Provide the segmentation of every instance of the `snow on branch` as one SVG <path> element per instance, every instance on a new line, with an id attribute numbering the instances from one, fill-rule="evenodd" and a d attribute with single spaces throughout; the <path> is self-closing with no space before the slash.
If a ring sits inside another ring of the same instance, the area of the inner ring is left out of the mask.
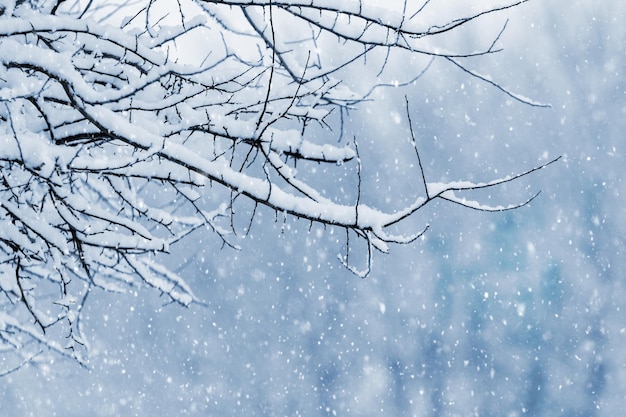
<path id="1" fill-rule="evenodd" d="M 170 15 L 167 1 L 117 7 L 115 14 L 99 15 L 99 0 L 84 5 L 80 2 L 24 2 L 0 15 L 0 293 L 0 348 L 15 351 L 15 361 L 0 372 L 0 376 L 51 353 L 80 358 L 87 347 L 79 315 L 89 295 L 98 290 L 116 292 L 144 285 L 158 290 L 166 302 L 186 306 L 200 302 L 183 278 L 166 267 L 164 255 L 182 240 L 201 229 L 210 230 L 225 247 L 238 248 L 234 203 L 240 197 L 253 203 L 252 219 L 258 207 L 344 230 L 347 236 L 366 243 L 365 268 L 358 268 L 346 255 L 339 258 L 349 270 L 363 277 L 371 271 L 374 251 L 388 252 L 391 245 L 412 243 L 426 232 L 428 227 L 399 236 L 390 229 L 432 201 L 441 200 L 478 210 L 495 211 L 518 208 L 535 198 L 505 206 L 488 206 L 456 195 L 517 180 L 556 161 L 550 162 L 520 174 L 486 183 L 455 182 L 444 184 L 428 182 L 421 170 L 425 196 L 416 196 L 413 203 L 401 211 L 378 209 L 360 200 L 361 189 L 368 186 L 361 177 L 361 163 L 355 142 L 343 141 L 343 124 L 335 121 L 388 83 L 376 80 L 361 93 L 346 86 L 344 71 L 380 48 L 384 51 L 396 50 L 429 56 L 429 60 L 442 57 L 472 76 L 493 85 L 525 104 L 541 105 L 512 93 L 486 77 L 463 67 L 457 58 L 494 53 L 493 44 L 479 52 L 447 52 L 429 41 L 489 14 L 504 11 L 526 1 L 469 6 L 442 20 L 428 21 L 431 6 L 395 11 L 363 1 L 194 0 L 195 6 L 179 3 Z M 319 187 L 334 181 L 333 173 L 348 170 L 358 179 L 357 201 L 352 202 Z M 48 329 L 57 326 L 67 331 L 65 346 L 49 337 Z M 344 45 L 348 53 L 334 52 L 331 60 L 323 55 L 321 45 Z M 319 179 L 316 169 L 322 164 L 327 178 Z M 339 131 L 340 141 L 328 132 Z M 417 80 L 419 71 L 408 79 Z"/>

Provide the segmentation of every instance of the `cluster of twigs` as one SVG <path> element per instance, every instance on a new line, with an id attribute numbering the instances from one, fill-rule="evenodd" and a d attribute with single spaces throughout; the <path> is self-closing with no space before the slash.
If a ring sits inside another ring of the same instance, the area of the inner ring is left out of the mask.
<path id="1" fill-rule="evenodd" d="M 455 192 L 492 187 L 523 177 L 554 162 L 549 162 L 514 176 L 483 183 L 430 184 L 421 170 L 425 193 L 403 210 L 385 214 L 360 201 L 362 182 L 356 144 L 319 143 L 307 137 L 308 126 L 328 127 L 328 116 L 335 108 L 340 112 L 368 98 L 340 88 L 339 72 L 376 49 L 398 49 L 445 59 L 525 104 L 540 105 L 518 96 L 460 64 L 460 58 L 494 53 L 497 39 L 484 51 L 468 54 L 439 52 L 423 40 L 452 31 L 487 14 L 514 7 L 525 1 L 484 9 L 464 17 L 419 29 L 415 22 L 430 1 L 411 14 L 406 7 L 394 20 L 384 21 L 359 1 L 338 2 L 332 7 L 328 1 L 195 1 L 206 13 L 190 20 L 184 15 L 190 4 L 177 3 L 179 18 L 172 26 L 152 19 L 158 4 L 152 0 L 133 11 L 116 27 L 98 20 L 109 18 L 103 4 L 58 1 L 43 7 L 24 2 L 0 16 L 0 283 L 0 349 L 16 352 L 15 369 L 47 350 L 82 360 L 87 343 L 81 328 L 81 311 L 93 289 L 119 291 L 146 284 L 162 292 L 169 301 L 185 305 L 198 301 L 184 280 L 161 264 L 158 255 L 197 229 L 210 228 L 226 246 L 235 247 L 234 202 L 241 197 L 253 202 L 252 218 L 260 205 L 286 215 L 344 229 L 367 242 L 366 267 L 361 271 L 340 256 L 346 267 L 362 277 L 370 273 L 373 249 L 387 252 L 389 243 L 411 243 L 427 229 L 398 237 L 387 230 L 434 200 L 445 200 L 473 209 L 493 211 L 516 209 L 534 198 L 504 207 L 489 207 L 457 197 Z M 295 166 L 353 164 L 359 184 L 355 204 L 340 204 L 297 176 Z M 362 49 L 330 67 L 321 59 L 315 48 L 326 36 Z M 176 46 L 201 35 L 211 46 L 201 58 L 185 65 Z M 284 36 L 277 27 L 286 23 L 303 25 L 310 35 L 296 40 L 306 54 L 293 52 L 294 37 Z M 48 335 L 53 328 L 65 329 L 65 346 Z M 206 190 L 213 186 L 226 190 L 226 198 L 218 201 Z M 416 157 L 422 167 L 415 136 L 410 130 Z"/>

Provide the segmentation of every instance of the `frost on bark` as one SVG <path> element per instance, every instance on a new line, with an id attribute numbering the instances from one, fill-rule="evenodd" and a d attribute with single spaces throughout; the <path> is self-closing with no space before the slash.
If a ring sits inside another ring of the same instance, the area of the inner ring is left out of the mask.
<path id="1" fill-rule="evenodd" d="M 235 200 L 248 199 L 254 208 L 244 216 L 252 217 L 260 205 L 275 211 L 278 217 L 291 216 L 338 228 L 368 244 L 362 269 L 338 257 L 352 271 L 363 276 L 368 274 L 373 250 L 386 252 L 390 243 L 412 243 L 426 228 L 398 236 L 391 231 L 395 226 L 433 200 L 442 199 L 477 210 L 499 211 L 519 207 L 535 197 L 496 208 L 458 197 L 456 192 L 496 186 L 523 176 L 537 169 L 483 183 L 429 183 L 421 170 L 424 192 L 403 210 L 386 212 L 366 205 L 360 199 L 361 181 L 357 142 L 308 134 L 311 128 L 342 129 L 331 124 L 370 94 L 352 91 L 342 82 L 350 66 L 362 66 L 370 53 L 398 50 L 444 60 L 529 105 L 542 105 L 515 94 L 465 66 L 462 58 L 496 52 L 499 36 L 478 52 L 447 52 L 437 46 L 437 39 L 474 21 L 525 2 L 482 2 L 429 22 L 436 4 L 407 2 L 394 12 L 371 6 L 367 1 L 269 1 L 140 1 L 127 4 L 99 1 L 0 1 L 0 312 L 0 348 L 12 356 L 0 371 L 6 373 L 51 352 L 83 361 L 87 342 L 81 333 L 80 312 L 92 290 L 120 291 L 147 283 L 172 301 L 186 306 L 196 299 L 184 280 L 159 262 L 162 253 L 195 230 L 208 227 L 225 245 L 236 247 Z M 324 181 L 333 181 L 332 171 L 350 169 L 358 180 L 354 201 L 345 204 L 339 196 L 317 190 L 306 171 L 326 164 Z M 343 52 L 327 59 L 319 50 L 334 45 Z M 193 45 L 194 59 L 185 58 L 185 45 Z M 417 161 L 421 163 L 413 137 Z"/>

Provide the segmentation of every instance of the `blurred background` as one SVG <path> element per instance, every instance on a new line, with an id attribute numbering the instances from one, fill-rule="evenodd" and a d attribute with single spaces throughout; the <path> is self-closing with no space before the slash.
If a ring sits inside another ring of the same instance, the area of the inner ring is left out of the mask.
<path id="1" fill-rule="evenodd" d="M 372 274 L 364 280 L 349 273 L 335 258 L 345 251 L 345 233 L 290 219 L 275 221 L 273 212 L 258 211 L 248 236 L 239 242 L 243 250 L 222 249 L 218 240 L 208 232 L 195 234 L 171 256 L 171 265 L 180 271 L 206 305 L 189 307 L 166 306 L 158 294 L 145 288 L 125 295 L 101 293 L 90 299 L 84 322 L 92 344 L 89 369 L 64 361 L 27 367 L 0 380 L 0 415 L 15 416 L 232 416 L 615 416 L 626 411 L 626 289 L 624 284 L 626 215 L 626 192 L 623 181 L 626 120 L 626 2 L 535 0 L 475 25 L 449 41 L 470 51 L 489 43 L 509 17 L 501 42 L 505 50 L 490 57 L 462 61 L 470 68 L 531 99 L 552 104 L 546 109 L 521 104 L 488 84 L 476 80 L 444 60 L 435 60 L 423 76 L 405 87 L 376 89 L 371 100 L 348 114 L 343 134 L 357 137 L 364 162 L 363 179 L 368 188 L 363 198 L 376 207 L 400 207 L 423 191 L 410 136 L 404 98 L 408 98 L 412 123 L 428 181 L 467 179 L 485 181 L 524 171 L 562 154 L 561 161 L 518 182 L 473 196 L 495 204 L 519 203 L 541 189 L 541 195 L 527 207 L 504 213 L 471 212 L 450 204 L 437 203 L 410 219 L 402 228 L 418 230 L 429 224 L 427 236 L 411 245 L 393 247 L 389 255 L 375 254 Z M 403 83 L 413 79 L 429 63 L 428 59 L 391 55 L 380 82 Z M 353 88 L 358 88 L 363 77 L 379 73 L 373 62 L 369 67 L 352 67 Z M 350 255 L 358 267 L 360 249 L 356 243 Z M 356 181 L 346 176 L 347 189 Z"/>

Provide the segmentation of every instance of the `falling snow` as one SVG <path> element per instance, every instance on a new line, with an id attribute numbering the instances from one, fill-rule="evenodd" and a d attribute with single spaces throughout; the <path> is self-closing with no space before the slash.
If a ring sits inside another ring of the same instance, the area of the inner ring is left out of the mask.
<path id="1" fill-rule="evenodd" d="M 63 356 L 67 346 L 50 345 L 59 352 L 52 361 L 34 351 L 24 367 L 0 378 L 0 415 L 129 416 L 488 416 L 617 416 L 623 414 L 626 369 L 623 271 L 626 229 L 623 172 L 625 34 L 623 24 L 626 7 L 618 2 L 543 2 L 534 0 L 427 46 L 424 51 L 473 50 L 492 41 L 508 17 L 507 29 L 495 46 L 503 52 L 476 59 L 476 73 L 520 91 L 513 98 L 443 61 L 436 60 L 425 74 L 406 86 L 429 61 L 412 62 L 403 54 L 390 54 L 388 63 L 374 53 L 360 58 L 337 90 L 339 101 L 370 90 L 363 80 L 379 77 L 381 83 L 399 86 L 373 90 L 371 99 L 344 113 L 341 129 L 312 134 L 304 144 L 293 126 L 276 126 L 265 149 L 338 161 L 331 169 L 343 169 L 342 161 L 356 159 L 357 149 L 346 140 L 356 137 L 362 167 L 359 221 L 381 236 L 383 226 L 425 201 L 425 192 L 447 196 L 383 235 L 413 236 L 429 223 L 431 229 L 413 244 L 393 247 L 388 254 L 376 253 L 370 275 L 364 280 L 351 273 L 336 258 L 362 269 L 368 246 L 355 238 L 347 248 L 345 231 L 243 203 L 233 226 L 241 235 L 234 248 L 224 246 L 209 225 L 172 244 L 161 237 L 165 232 L 129 222 L 121 211 L 98 211 L 100 219 L 112 219 L 135 232 L 125 237 L 104 228 L 93 238 L 116 245 L 143 245 L 150 251 L 169 249 L 162 268 L 151 258 L 129 257 L 129 264 L 148 277 L 147 287 L 102 278 L 80 312 L 90 356 L 84 367 Z M 20 60 L 34 66 L 55 63 L 54 68 L 89 100 L 88 112 L 99 117 L 109 130 L 135 139 L 144 153 L 76 157 L 74 152 L 25 136 L 20 150 L 3 117 L 20 97 L 47 87 L 28 73 L 0 70 L 0 161 L 24 156 L 24 167 L 51 177 L 62 164 L 94 168 L 150 157 L 161 144 L 159 135 L 145 135 L 146 119 L 132 123 L 98 103 L 123 97 L 125 90 L 98 91 L 83 82 L 58 54 L 44 54 L 42 45 L 18 50 L 4 35 L 29 28 L 29 20 L 0 17 L 0 65 Z M 356 178 L 348 173 L 332 178 L 324 165 L 282 167 L 284 175 L 306 177 L 316 204 L 271 187 L 262 175 L 251 181 L 216 158 L 208 162 L 178 143 L 167 151 L 228 180 L 252 195 L 270 195 L 276 204 L 337 222 L 355 222 Z M 27 208 L 7 199 L 1 203 L 0 241 L 11 240 L 34 259 L 47 256 L 39 241 L 22 235 L 19 224 L 27 225 L 55 246 L 49 265 L 60 265 L 71 248 L 59 228 L 38 220 L 51 207 Z M 564 158 L 536 175 L 470 196 L 454 190 L 502 180 L 560 156 Z M 0 290 L 20 298 L 11 259 L 0 258 Z M 150 216 L 165 224 L 175 220 L 196 227 L 188 213 L 161 211 L 144 201 Z M 391 0 L 388 7 L 365 6 L 365 14 L 396 25 L 402 20 L 388 9 L 405 3 Z M 245 136 L 255 128 L 228 121 L 217 109 L 211 118 L 222 131 Z M 8 297 L 0 306 L 0 332 L 20 328 Z M 539 189 L 542 193 L 526 208 L 495 213 L 483 212 L 522 202 Z M 257 63 L 263 42 L 242 45 L 239 55 Z M 425 178 L 421 174 L 404 107 L 405 94 L 410 104 L 412 124 Z M 315 59 L 343 52 L 336 44 L 320 44 Z M 197 109 L 181 107 L 180 117 L 190 124 L 198 117 Z M 243 17 L 237 12 L 213 16 L 227 25 Z M 127 175 L 150 175 L 150 164 L 139 164 Z M 75 306 L 82 301 L 69 296 L 55 299 L 57 305 Z M 224 215 L 229 209 L 219 205 L 205 215 L 212 219 Z M 154 37 L 155 45 L 177 32 L 175 26 Z M 64 197 L 86 210 L 88 204 L 68 191 Z M 193 202 L 204 197 L 191 187 L 183 194 Z M 426 16 L 434 16 L 437 2 L 423 2 Z M 84 30 L 86 23 L 69 19 L 58 23 Z M 0 171 L 0 190 L 23 178 L 6 179 Z M 192 44 L 180 45 L 181 67 Z M 524 105 L 518 101 L 553 104 L 550 109 Z M 156 201 L 170 194 L 160 189 L 147 197 Z M 224 33 L 224 43 L 250 34 Z M 325 212 L 323 203 L 336 194 L 341 197 Z M 15 120 L 15 128 L 27 130 L 29 119 Z M 0 354 L 0 373 L 13 366 Z M 361 2 L 347 0 L 344 6 L 357 11 Z M 344 34 L 362 34 L 359 22 Z M 76 222 L 82 228 L 100 228 L 100 224 Z M 68 135 L 83 125 L 60 127 Z M 302 62 L 293 62 L 294 72 L 302 75 Z M 141 207 L 139 195 L 123 195 Z M 11 10 L 14 2 L 0 0 L 0 6 Z M 385 242 L 373 241 L 382 252 L 389 249 Z M 143 51 L 157 62 L 163 55 Z M 31 320 L 28 330 L 41 337 Z M 304 10 L 310 1 L 294 1 Z M 454 8 L 442 6 L 443 18 Z M 118 42 L 134 42 L 132 34 Z M 301 27 L 288 28 L 300 36 Z"/>

